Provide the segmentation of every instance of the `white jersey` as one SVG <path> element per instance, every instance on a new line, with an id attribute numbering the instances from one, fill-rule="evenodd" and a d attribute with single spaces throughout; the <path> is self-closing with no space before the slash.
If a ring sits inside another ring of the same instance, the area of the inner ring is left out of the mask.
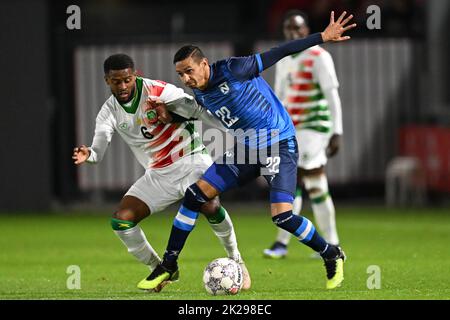
<path id="1" fill-rule="evenodd" d="M 332 131 L 332 122 L 329 104 L 324 95 L 324 91 L 330 89 L 337 89 L 339 86 L 332 58 L 328 52 L 319 46 L 315 46 L 297 54 L 285 58 L 276 64 L 275 87 L 275 92 L 287 109 L 297 129 L 308 129 L 323 133 L 328 133 Z"/>
<path id="2" fill-rule="evenodd" d="M 150 98 L 158 98 L 167 105 L 169 110 L 188 119 L 197 118 L 214 126 L 221 127 L 220 123 L 203 108 L 196 103 L 192 96 L 188 95 L 180 88 L 164 82 L 136 77 L 136 91 L 132 102 L 127 105 L 121 105 L 113 95 L 108 98 L 97 115 L 95 133 L 88 162 L 95 163 L 101 161 L 114 133 L 117 132 L 128 145 L 141 165 L 146 169 L 153 168 L 162 168 L 170 165 L 179 159 L 191 154 L 206 150 L 192 122 L 164 124 L 160 122 L 152 123 L 149 113 L 150 108 L 146 101 Z"/>

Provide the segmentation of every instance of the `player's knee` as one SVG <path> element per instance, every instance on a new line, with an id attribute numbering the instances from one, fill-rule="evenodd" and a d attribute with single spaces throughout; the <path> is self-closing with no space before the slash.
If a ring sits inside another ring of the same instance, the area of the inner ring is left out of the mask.
<path id="1" fill-rule="evenodd" d="M 113 218 L 120 220 L 126 221 L 130 221 L 135 222 L 136 218 L 136 214 L 132 211 L 134 210 L 126 209 L 121 209 L 113 213 Z"/>
<path id="2" fill-rule="evenodd" d="M 131 222 L 135 225 L 145 218 L 151 214 L 150 210 L 147 204 L 141 200 L 135 197 L 126 195 L 122 199 L 119 205 L 118 210 L 114 213 L 112 218 L 121 221 L 126 221 Z"/>
<path id="3" fill-rule="evenodd" d="M 219 210 L 221 205 L 218 197 L 215 197 L 202 205 L 200 211 L 207 217 L 211 217 L 216 215 L 216 214 Z"/>
<path id="4" fill-rule="evenodd" d="M 325 175 L 316 175 L 314 176 L 307 176 L 303 178 L 304 184 L 307 191 L 311 199 L 322 197 L 328 194 L 328 184 L 327 179 Z"/>
<path id="5" fill-rule="evenodd" d="M 116 231 L 122 230 L 127 230 L 132 228 L 136 226 L 138 222 L 138 220 L 132 210 L 127 210 L 121 209 L 123 210 L 119 210 L 114 213 L 111 219 L 111 225 L 112 229 Z"/>
<path id="6" fill-rule="evenodd" d="M 183 206 L 195 212 L 200 212 L 203 205 L 204 205 L 209 201 L 210 201 L 198 186 L 197 184 L 192 184 L 192 185 L 188 187 L 185 193 L 184 201 L 183 202 Z"/>

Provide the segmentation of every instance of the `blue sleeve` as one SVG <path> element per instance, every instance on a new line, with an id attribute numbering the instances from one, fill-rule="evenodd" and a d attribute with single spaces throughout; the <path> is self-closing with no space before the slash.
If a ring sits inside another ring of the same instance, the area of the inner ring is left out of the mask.
<path id="1" fill-rule="evenodd" d="M 256 55 L 241 57 L 232 57 L 228 59 L 227 63 L 227 67 L 229 71 L 233 74 L 233 76 L 240 80 L 246 80 L 256 76 L 262 71 L 262 63 L 260 58 L 258 54 Z"/>
<path id="2" fill-rule="evenodd" d="M 323 43 L 322 37 L 320 33 L 315 33 L 305 38 L 291 41 L 285 43 L 268 51 L 264 52 L 260 54 L 261 66 L 261 71 L 266 69 L 270 67 L 276 63 L 280 60 L 287 56 L 300 52 L 309 48 Z"/>
<path id="3" fill-rule="evenodd" d="M 285 57 L 323 43 L 322 37 L 320 33 L 315 33 L 305 38 L 287 42 L 260 54 L 256 54 L 251 56 L 241 57 L 232 57 L 227 60 L 227 66 L 231 73 L 239 80 L 246 80 L 256 76 L 266 69 L 270 67 Z"/>

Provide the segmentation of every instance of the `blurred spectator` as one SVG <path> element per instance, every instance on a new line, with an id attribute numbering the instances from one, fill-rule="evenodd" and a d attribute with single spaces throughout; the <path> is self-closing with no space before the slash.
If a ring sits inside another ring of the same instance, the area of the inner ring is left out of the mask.
<path id="1" fill-rule="evenodd" d="M 270 37 L 281 37 L 281 25 L 284 14 L 291 9 L 298 9 L 303 11 L 308 14 L 312 32 L 318 32 L 324 29 L 328 23 L 330 13 L 333 9 L 338 15 L 345 10 L 355 15 L 355 21 L 360 26 L 352 33 L 365 36 L 371 31 L 371 36 L 387 36 L 400 37 L 423 36 L 425 31 L 421 26 L 423 25 L 425 6 L 424 0 L 320 0 L 274 0 L 269 7 L 268 20 L 268 33 Z M 381 9 L 381 24 L 382 29 L 375 32 L 366 28 L 366 22 L 368 17 L 367 8 L 372 5 L 378 5 Z"/>
<path id="2" fill-rule="evenodd" d="M 417 25 L 423 17 L 424 8 L 420 8 L 424 1 L 406 0 L 392 0 L 390 1 L 385 1 L 385 6 L 382 12 L 383 17 L 385 21 L 383 22 L 384 34 L 392 36 L 415 36 L 421 30 Z"/>
<path id="3" fill-rule="evenodd" d="M 269 34 L 272 36 L 281 36 L 281 26 L 284 14 L 291 9 L 298 9 L 307 13 L 310 19 L 310 26 L 312 30 L 320 29 L 320 30 L 325 28 L 329 19 L 329 13 L 333 10 L 340 12 L 343 7 L 343 0 L 275 0 L 269 8 L 268 27 Z"/>

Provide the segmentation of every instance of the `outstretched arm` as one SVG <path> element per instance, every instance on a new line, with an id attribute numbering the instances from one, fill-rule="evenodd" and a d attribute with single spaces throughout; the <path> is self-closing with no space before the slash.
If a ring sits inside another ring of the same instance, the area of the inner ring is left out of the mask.
<path id="1" fill-rule="evenodd" d="M 88 148 L 85 144 L 74 148 L 72 158 L 74 160 L 74 164 L 79 165 L 85 163 L 97 163 L 101 161 L 110 142 L 112 134 L 110 135 L 103 132 L 96 132 L 95 137 L 94 135 L 92 146 Z"/>
<path id="2" fill-rule="evenodd" d="M 102 134 L 96 134 L 93 139 L 92 147 L 87 147 L 86 145 L 82 145 L 74 148 L 72 158 L 74 160 L 74 164 L 79 165 L 85 163 L 97 163 L 101 161 L 109 144 L 110 140 L 106 135 Z"/>
<path id="3" fill-rule="evenodd" d="M 270 50 L 257 55 L 259 71 L 259 73 L 273 65 L 285 57 L 302 51 L 313 46 L 329 41 L 338 42 L 349 40 L 350 36 L 343 36 L 344 33 L 349 30 L 356 27 L 356 24 L 347 25 L 353 17 L 353 15 L 346 17 L 347 12 L 343 12 L 337 21 L 334 20 L 334 10 L 330 16 L 330 22 L 326 29 L 321 33 L 315 33 L 303 39 L 301 39 L 290 41 Z"/>
<path id="4" fill-rule="evenodd" d="M 74 164 L 79 165 L 85 163 L 97 163 L 101 161 L 111 140 L 115 130 L 113 122 L 114 122 L 114 117 L 110 113 L 107 108 L 103 107 L 102 108 L 97 116 L 96 121 L 95 133 L 91 147 L 88 147 L 84 145 L 79 146 L 74 148 L 72 158 L 74 160 Z"/>

